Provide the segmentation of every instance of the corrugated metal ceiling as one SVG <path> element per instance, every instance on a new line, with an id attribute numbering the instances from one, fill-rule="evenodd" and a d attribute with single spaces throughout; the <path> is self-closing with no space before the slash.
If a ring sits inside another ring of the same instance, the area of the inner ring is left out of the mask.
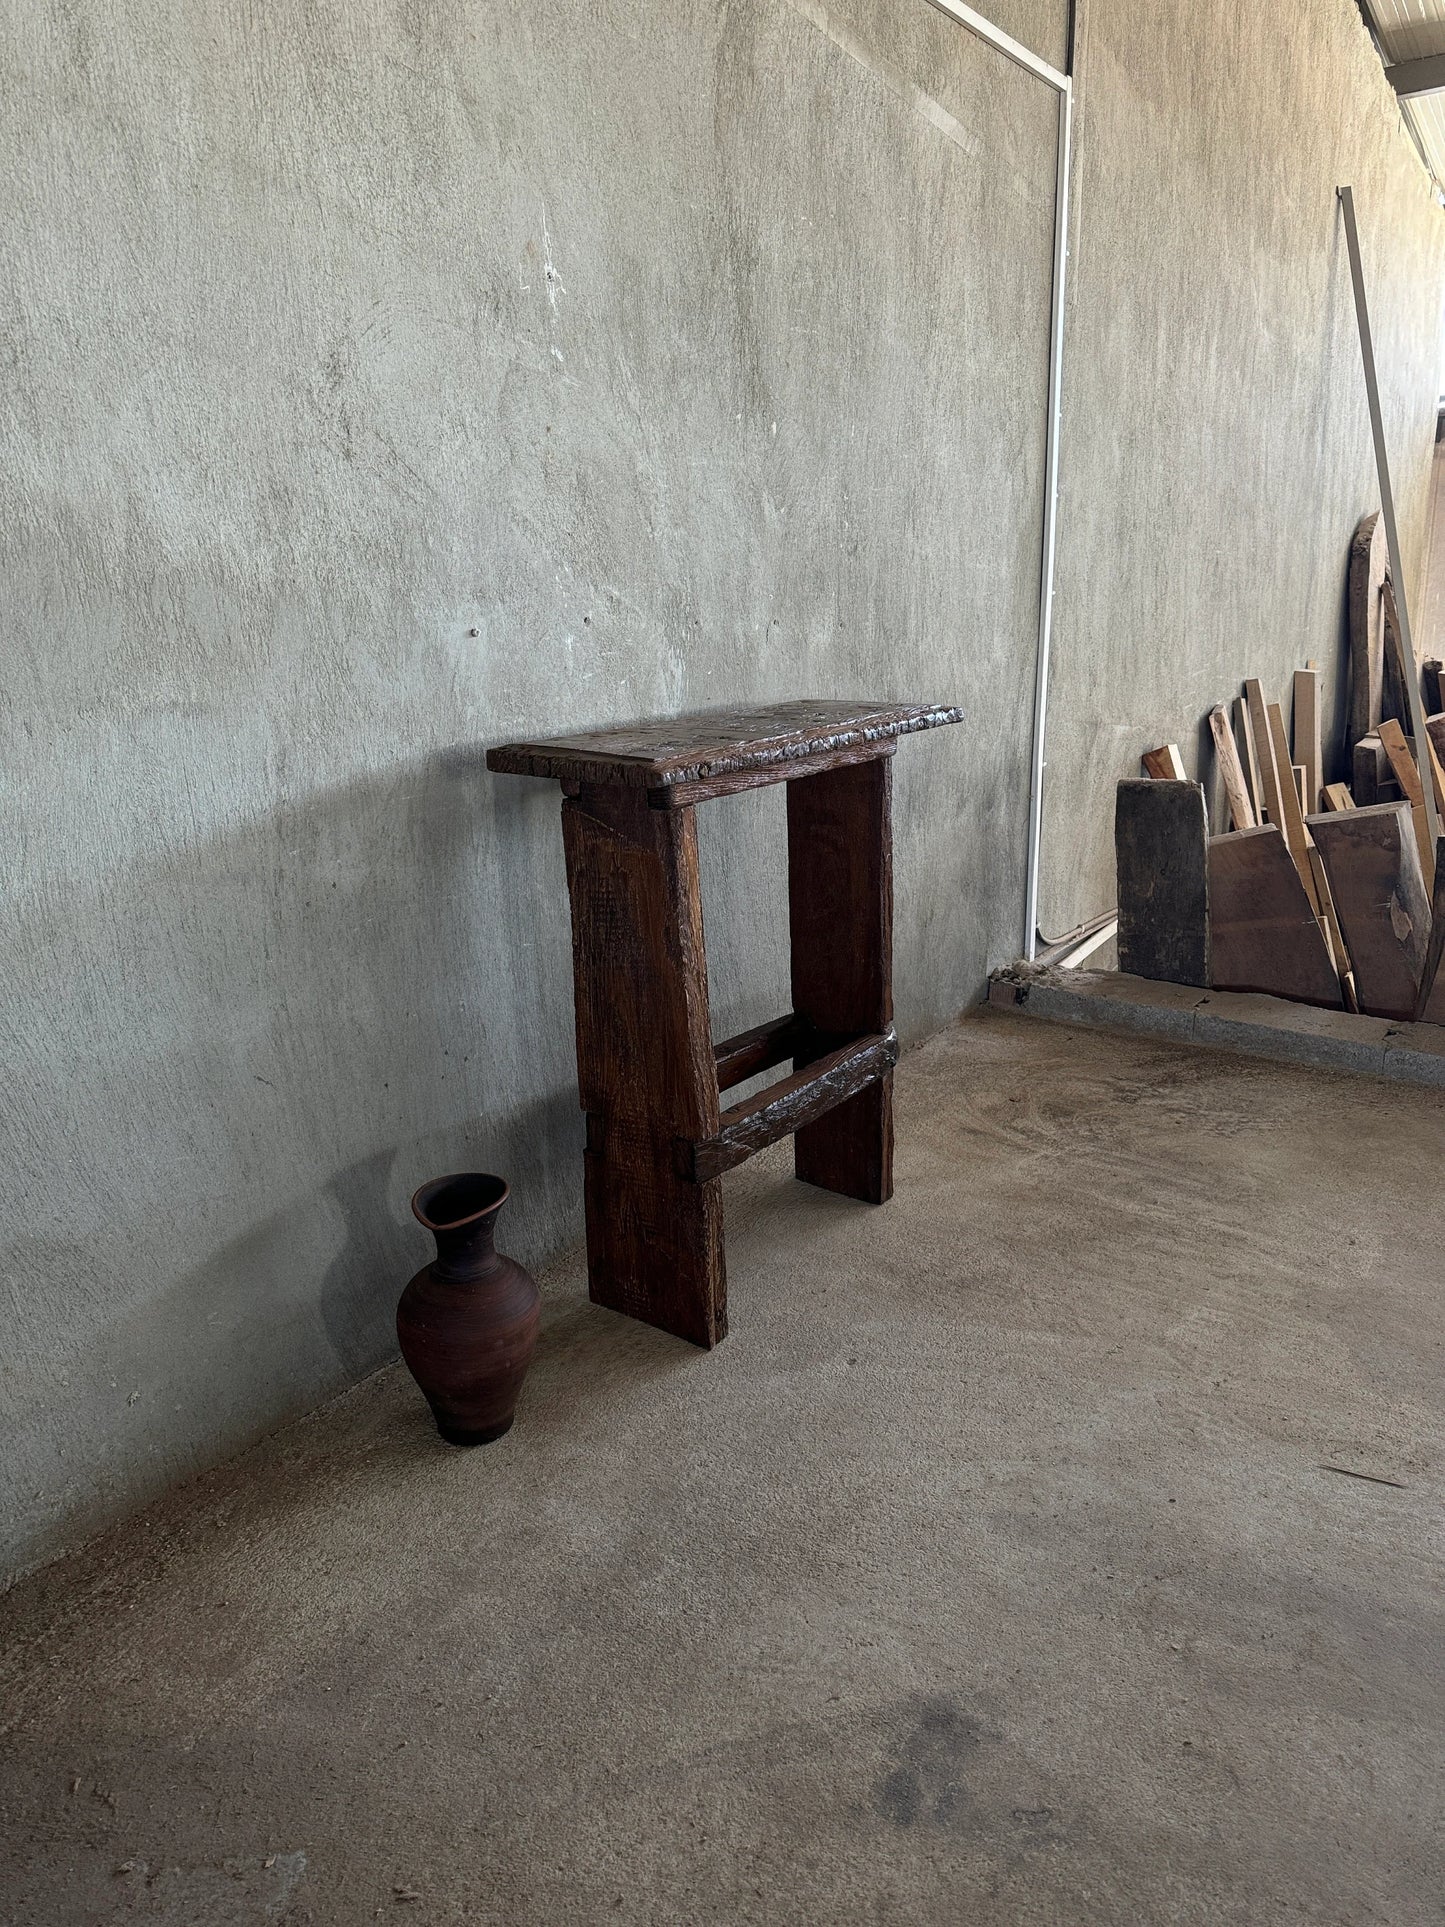
<path id="1" fill-rule="evenodd" d="M 1390 60 L 1394 62 L 1445 52 L 1445 0 L 1367 0 L 1368 9 L 1382 44 Z"/>
<path id="2" fill-rule="evenodd" d="M 1441 193 L 1445 197 L 1445 92 L 1415 97 L 1401 104 L 1406 118 L 1411 125 Z"/>
<path id="3" fill-rule="evenodd" d="M 1445 53 L 1445 0 L 1362 0 L 1363 9 L 1371 20 L 1387 65 Z M 1445 91 L 1412 96 L 1401 101 L 1402 110 L 1441 192 L 1445 195 Z"/>

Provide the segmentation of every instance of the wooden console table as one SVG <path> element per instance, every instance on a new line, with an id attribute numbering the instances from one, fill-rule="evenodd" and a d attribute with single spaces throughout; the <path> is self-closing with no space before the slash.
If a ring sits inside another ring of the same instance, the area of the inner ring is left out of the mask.
<path id="1" fill-rule="evenodd" d="M 878 1205 L 892 1192 L 892 910 L 891 759 L 900 735 L 962 720 L 959 709 L 800 700 L 773 708 L 717 712 L 490 750 L 490 770 L 559 780 L 572 919 L 579 1098 L 586 1113 L 585 1198 L 590 1292 L 593 1300 L 707 1347 L 727 1333 L 720 1176 L 766 1145 L 794 1133 L 796 1175 L 809 1183 Z M 792 1011 L 716 1046 L 711 1039 L 695 816 L 697 803 L 775 782 L 786 782 Z M 720 1093 L 790 1058 L 793 1074 L 725 1111 Z"/>

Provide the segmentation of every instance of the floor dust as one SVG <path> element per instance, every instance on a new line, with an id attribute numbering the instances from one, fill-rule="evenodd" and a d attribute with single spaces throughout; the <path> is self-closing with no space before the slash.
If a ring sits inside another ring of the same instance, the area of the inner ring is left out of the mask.
<path id="1" fill-rule="evenodd" d="M 0 1917 L 17 1927 L 102 1923 L 670 1923 L 1439 1922 L 1445 1872 L 1440 1765 L 1445 1734 L 1445 1593 L 1441 1584 L 1444 1110 L 1435 1094 L 988 1015 L 938 1037 L 899 1066 L 898 1195 L 877 1212 L 795 1184 L 783 1145 L 727 1181 L 732 1336 L 709 1356 L 590 1305 L 575 1257 L 546 1276 L 542 1346 L 512 1435 L 478 1452 L 442 1446 L 410 1381 L 394 1368 L 0 1600 L 0 1801 L 5 1817 Z"/>

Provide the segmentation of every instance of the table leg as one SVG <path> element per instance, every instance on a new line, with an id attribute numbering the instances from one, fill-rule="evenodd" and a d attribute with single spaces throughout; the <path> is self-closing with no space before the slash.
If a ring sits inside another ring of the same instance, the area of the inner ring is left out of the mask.
<path id="1" fill-rule="evenodd" d="M 649 809 L 644 792 L 611 785 L 585 789 L 563 803 L 563 826 L 572 917 L 579 1095 L 589 1123 L 584 1185 L 591 1299 L 708 1348 L 727 1332 L 720 1179 L 696 1184 L 676 1174 L 675 1140 L 704 1140 L 718 1130 L 719 1104 L 710 1026 L 694 809 Z"/>
<path id="2" fill-rule="evenodd" d="M 886 1029 L 892 1020 L 891 969 L 892 932 L 891 753 L 791 782 L 787 786 L 790 921 L 793 1009 L 820 1033 L 816 1057 L 834 1046 L 830 1040 Z M 884 1203 L 892 1194 L 892 1072 L 795 1135 L 795 1173 L 803 1181 L 870 1203 Z"/>

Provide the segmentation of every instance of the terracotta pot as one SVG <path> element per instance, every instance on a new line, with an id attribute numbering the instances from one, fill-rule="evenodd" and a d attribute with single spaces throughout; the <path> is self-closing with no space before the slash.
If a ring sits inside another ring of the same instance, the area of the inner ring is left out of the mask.
<path id="1" fill-rule="evenodd" d="M 541 1299 L 534 1281 L 521 1266 L 493 1249 L 495 1222 L 510 1193 L 505 1180 L 488 1174 L 462 1173 L 436 1179 L 419 1188 L 411 1201 L 415 1217 L 437 1240 L 437 1258 L 411 1279 L 398 1304 L 397 1331 L 403 1358 L 430 1405 L 443 1438 L 457 1445 L 478 1445 L 498 1438 L 510 1428 L 520 1389 L 535 1348 Z"/>

